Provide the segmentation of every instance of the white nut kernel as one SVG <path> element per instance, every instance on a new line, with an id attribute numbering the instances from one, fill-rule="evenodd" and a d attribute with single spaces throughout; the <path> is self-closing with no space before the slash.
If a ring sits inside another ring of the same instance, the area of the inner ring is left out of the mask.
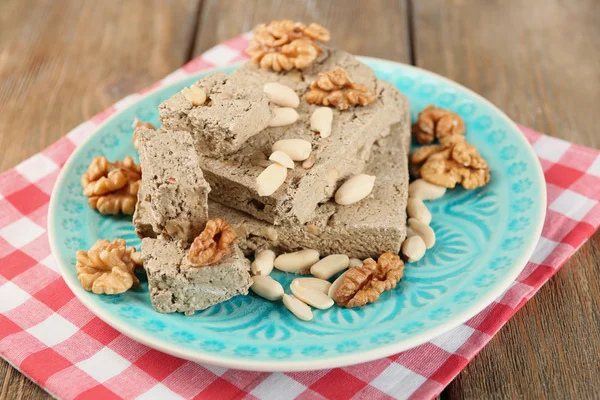
<path id="1" fill-rule="evenodd" d="M 309 158 L 310 154 L 312 150 L 312 144 L 306 140 L 300 139 L 283 139 L 275 142 L 272 146 L 272 152 L 281 151 L 285 153 L 294 161 L 303 161 Z"/>
<path id="2" fill-rule="evenodd" d="M 298 120 L 299 116 L 295 109 L 287 107 L 278 108 L 274 109 L 274 115 L 269 122 L 269 127 L 277 127 L 289 125 L 294 123 Z"/>
<path id="3" fill-rule="evenodd" d="M 263 90 L 267 95 L 272 103 L 282 107 L 289 107 L 294 108 L 298 107 L 300 101 L 298 96 L 294 90 L 289 87 L 279 83 L 273 82 L 271 83 L 267 83 L 263 86 Z"/>
<path id="4" fill-rule="evenodd" d="M 327 294 L 331 284 L 329 281 L 321 279 L 309 277 L 303 278 L 297 278 L 292 281 L 292 285 L 295 282 L 304 287 L 322 292 Z"/>
<path id="5" fill-rule="evenodd" d="M 260 275 L 265 276 L 269 275 L 272 271 L 274 266 L 274 261 L 277 255 L 271 250 L 267 249 L 259 252 L 255 255 L 255 259 L 251 265 L 251 271 L 253 275 Z"/>
<path id="6" fill-rule="evenodd" d="M 319 252 L 315 250 L 302 250 L 290 253 L 282 254 L 277 257 L 274 262 L 274 267 L 281 271 L 302 274 L 307 274 L 309 271 L 311 266 L 319 261 Z"/>
<path id="7" fill-rule="evenodd" d="M 309 306 L 302 302 L 292 295 L 284 294 L 283 297 L 283 302 L 284 306 L 298 318 L 307 321 L 312 320 L 313 316 L 312 311 Z"/>
<path id="8" fill-rule="evenodd" d="M 335 293 L 340 286 L 345 275 L 348 271 L 346 271 L 335 280 L 330 287 L 328 292 L 328 296 L 332 298 L 333 298 Z"/>
<path id="9" fill-rule="evenodd" d="M 281 165 L 276 163 L 269 166 L 257 177 L 256 182 L 257 191 L 260 196 L 268 196 L 274 193 L 284 182 L 286 178 L 287 174 L 287 168 Z"/>
<path id="10" fill-rule="evenodd" d="M 272 242 L 277 242 L 278 238 L 278 233 L 273 227 L 269 226 L 265 226 L 254 233 L 258 236 L 260 236 L 266 238 Z"/>
<path id="11" fill-rule="evenodd" d="M 359 174 L 347 180 L 335 193 L 335 200 L 337 204 L 344 205 L 348 205 L 356 203 L 368 196 L 373 190 L 375 180 L 375 176 L 363 174 Z"/>
<path id="12" fill-rule="evenodd" d="M 331 108 L 327 107 L 318 107 L 313 113 L 310 118 L 311 130 L 315 131 L 320 133 L 321 138 L 326 138 L 330 136 L 332 129 L 333 116 L 333 112 Z"/>
<path id="13" fill-rule="evenodd" d="M 312 266 L 310 270 L 311 274 L 318 278 L 323 279 L 328 279 L 344 269 L 348 268 L 349 264 L 349 258 L 347 255 L 339 254 L 333 254 L 335 255 L 330 255 L 320 260 Z"/>
<path id="14" fill-rule="evenodd" d="M 358 267 L 358 266 L 362 266 L 363 262 L 363 261 L 357 258 L 350 258 L 349 261 L 349 268 Z"/>
<path id="15" fill-rule="evenodd" d="M 407 203 L 407 213 L 409 217 L 414 218 L 418 220 L 427 225 L 431 223 L 432 216 L 430 212 L 427 207 L 421 199 L 416 197 L 409 197 Z"/>
<path id="16" fill-rule="evenodd" d="M 409 185 L 409 196 L 419 198 L 423 200 L 433 200 L 441 197 L 446 193 L 446 188 L 440 186 L 434 185 L 422 179 L 417 179 Z"/>
<path id="17" fill-rule="evenodd" d="M 312 154 L 302 163 L 302 168 L 307 169 L 309 169 L 313 167 L 316 161 L 316 157 Z"/>
<path id="18" fill-rule="evenodd" d="M 422 238 L 425 244 L 427 249 L 429 249 L 435 245 L 436 238 L 435 233 L 431 227 L 418 220 L 415 218 L 409 218 L 408 220 L 409 228 Z"/>
<path id="19" fill-rule="evenodd" d="M 293 170 L 295 165 L 293 160 L 285 153 L 281 151 L 275 151 L 270 155 L 269 160 L 273 161 L 285 167 Z"/>
<path id="20" fill-rule="evenodd" d="M 331 307 L 334 303 L 332 299 L 327 295 L 322 292 L 302 286 L 297 281 L 293 281 L 290 288 L 295 297 L 307 304 L 313 307 L 320 309 L 327 309 Z"/>
<path id="21" fill-rule="evenodd" d="M 193 106 L 199 106 L 205 104 L 207 97 L 205 91 L 195 84 L 194 84 L 188 88 L 187 87 L 182 90 L 182 93 L 187 100 L 191 102 Z"/>
<path id="22" fill-rule="evenodd" d="M 253 283 L 250 288 L 253 292 L 262 297 L 268 300 L 274 301 L 282 298 L 284 294 L 283 288 L 281 284 L 269 276 L 264 276 L 259 275 L 251 277 Z"/>
<path id="23" fill-rule="evenodd" d="M 407 261 L 409 263 L 415 262 L 421 259 L 425 254 L 426 250 L 426 246 L 424 240 L 419 236 L 411 236 L 404 241 L 402 245 L 402 253 L 404 257 Z"/>

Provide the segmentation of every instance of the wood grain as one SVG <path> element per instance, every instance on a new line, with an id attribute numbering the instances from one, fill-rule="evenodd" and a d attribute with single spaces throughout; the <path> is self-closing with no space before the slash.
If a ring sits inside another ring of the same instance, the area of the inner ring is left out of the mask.
<path id="1" fill-rule="evenodd" d="M 507 113 L 513 120 L 545 133 L 596 148 L 600 148 L 600 136 L 597 130 L 597 113 L 600 89 L 600 25 L 597 20 L 599 3 L 595 0 L 564 1 L 560 0 L 503 0 L 483 1 L 461 0 L 412 1 L 414 18 L 414 49 L 416 65 L 440 74 L 458 82 L 481 94 Z"/>
<path id="2" fill-rule="evenodd" d="M 0 108 L 2 112 L 0 119 L 0 148 L 4 149 L 0 162 L 0 172 L 12 167 L 18 162 L 38 152 L 65 134 L 74 127 L 128 94 L 150 85 L 185 62 L 196 23 L 198 0 L 147 1 L 135 0 L 124 2 L 86 0 L 11 0 L 2 2 L 0 17 Z"/>
<path id="3" fill-rule="evenodd" d="M 48 400 L 53 398 L 41 388 L 26 377 L 3 360 L 0 359 L 0 400 L 15 400 L 19 399 L 34 400 Z"/>
<path id="4" fill-rule="evenodd" d="M 595 148 L 600 147 L 600 136 L 595 129 L 597 102 L 600 98 L 600 25 L 592 18 L 597 1 L 562 2 L 557 0 L 501 1 L 478 2 L 462 0 L 450 1 L 414 1 L 412 9 L 414 20 L 414 52 L 417 65 L 446 76 L 476 91 L 497 105 L 516 121 L 552 135 Z M 558 273 L 499 333 L 444 392 L 442 398 L 478 399 L 487 398 L 595 398 L 600 388 L 600 308 L 600 235 L 596 234 Z"/>
<path id="5" fill-rule="evenodd" d="M 286 18 L 300 21 L 320 23 L 331 31 L 331 45 L 343 48 L 351 53 L 384 58 L 409 63 L 410 51 L 406 5 L 405 1 L 389 0 L 376 0 L 367 2 L 356 0 L 318 0 L 300 1 L 278 0 L 230 0 L 226 1 L 212 0 L 204 0 L 194 55 L 198 55 L 215 45 L 233 36 L 252 30 L 257 24 L 273 20 Z M 385 27 L 384 35 L 377 27 Z"/>
<path id="6" fill-rule="evenodd" d="M 10 168 L 54 142 L 74 127 L 128 94 L 150 85 L 188 60 L 200 1 L 194 0 L 130 0 L 126 2 L 86 0 L 3 0 L 0 7 L 0 135 L 0 172 Z M 0 359 L 0 399 L 45 399 L 49 397 L 44 391 L 4 361 Z"/>

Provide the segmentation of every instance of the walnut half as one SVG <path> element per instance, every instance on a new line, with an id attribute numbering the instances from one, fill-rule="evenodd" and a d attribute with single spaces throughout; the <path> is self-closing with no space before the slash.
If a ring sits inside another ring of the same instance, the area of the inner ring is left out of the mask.
<path id="1" fill-rule="evenodd" d="M 442 141 L 445 137 L 453 135 L 464 135 L 465 131 L 465 124 L 463 119 L 456 113 L 430 105 L 421 112 L 418 117 L 417 123 L 413 125 L 413 134 L 419 144 L 431 144 L 436 138 Z"/>
<path id="2" fill-rule="evenodd" d="M 137 195 L 141 182 L 141 168 L 133 160 L 130 156 L 126 157 L 123 161 L 110 162 L 103 156 L 98 156 L 93 159 L 86 173 L 82 175 L 81 181 L 83 188 L 84 195 L 88 197 L 88 204 L 103 214 L 117 214 L 121 212 L 125 214 L 133 214 L 137 200 Z"/>
<path id="3" fill-rule="evenodd" d="M 337 67 L 332 71 L 325 71 L 319 72 L 317 80 L 311 83 L 310 90 L 306 95 L 306 101 L 310 104 L 317 104 L 325 106 L 332 106 L 336 107 L 340 110 L 344 110 L 348 109 L 350 105 L 367 105 L 373 103 L 377 98 L 376 94 L 365 85 L 352 82 L 348 77 L 345 71 L 341 67 Z"/>
<path id="4" fill-rule="evenodd" d="M 78 250 L 76 253 L 76 269 L 78 278 L 83 288 L 97 294 L 116 294 L 123 293 L 135 285 L 140 283 L 134 273 L 136 266 L 141 266 L 141 260 L 134 247 L 126 248 L 126 242 L 122 239 L 115 239 L 112 243 L 105 239 L 96 242 L 89 251 Z"/>
<path id="5" fill-rule="evenodd" d="M 236 234 L 226 222 L 220 218 L 216 218 L 208 221 L 204 230 L 199 236 L 195 238 L 190 248 L 187 258 L 191 265 L 197 267 L 209 265 L 217 263 L 225 256 L 232 252 L 231 245 L 236 238 Z"/>
<path id="6" fill-rule="evenodd" d="M 475 147 L 467 142 L 462 135 L 453 135 L 448 138 L 455 138 L 453 141 L 447 140 L 444 145 L 436 145 L 424 146 L 414 151 L 411 155 L 410 161 L 414 165 L 422 164 L 419 170 L 420 177 L 432 184 L 449 188 L 454 188 L 457 184 L 461 184 L 465 189 L 470 190 L 483 186 L 489 182 L 490 178 L 489 168 L 487 162 L 481 156 Z M 457 141 L 457 137 L 462 138 Z"/>
<path id="7" fill-rule="evenodd" d="M 289 71 L 295 68 L 300 69 L 304 68 L 311 64 L 322 52 L 321 48 L 314 41 L 328 42 L 330 38 L 329 31 L 320 25 L 315 23 L 309 25 L 289 20 L 282 20 L 259 25 L 254 29 L 253 36 L 246 51 L 254 63 L 258 63 L 264 69 L 271 69 L 277 72 L 284 70 Z"/>
<path id="8" fill-rule="evenodd" d="M 362 265 L 350 269 L 346 272 L 340 285 L 333 295 L 336 304 L 348 308 L 359 307 L 377 301 L 383 292 L 389 290 L 394 289 L 402 277 L 404 269 L 404 264 L 399 256 L 390 252 L 386 252 L 381 255 L 376 263 L 372 258 L 364 260 Z"/>

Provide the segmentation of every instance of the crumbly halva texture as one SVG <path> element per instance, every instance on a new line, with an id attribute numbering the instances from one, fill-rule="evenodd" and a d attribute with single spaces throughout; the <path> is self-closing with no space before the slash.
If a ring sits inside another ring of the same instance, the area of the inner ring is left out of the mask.
<path id="1" fill-rule="evenodd" d="M 194 106 L 181 92 L 174 95 L 159 106 L 159 113 L 164 129 L 175 131 L 187 131 L 192 135 L 198 151 L 203 154 L 213 156 L 227 155 L 236 151 L 252 136 L 258 133 L 267 127 L 272 115 L 268 97 L 263 91 L 262 86 L 256 86 L 248 85 L 234 77 L 230 77 L 220 71 L 197 81 L 196 85 L 205 91 L 207 96 L 206 105 Z"/>
<path id="2" fill-rule="evenodd" d="M 158 134 L 153 130 L 139 127 L 136 131 L 139 143 L 140 162 L 143 170 L 141 187 L 138 193 L 138 202 L 133 220 L 139 237 L 154 237 L 161 235 L 166 238 L 191 242 L 203 229 L 208 219 L 207 202 L 210 187 L 204 179 L 192 138 L 188 132 L 162 132 Z"/>
<path id="3" fill-rule="evenodd" d="M 142 258 L 148 277 L 148 283 L 152 305 L 158 311 L 164 313 L 179 312 L 191 314 L 195 311 L 205 309 L 211 306 L 225 301 L 237 295 L 246 295 L 251 284 L 249 271 L 250 263 L 236 244 L 232 244 L 232 253 L 223 258 L 219 263 L 213 265 L 198 267 L 191 266 L 187 258 L 187 251 L 180 242 L 160 239 L 144 238 L 142 242 Z"/>
<path id="4" fill-rule="evenodd" d="M 308 221 L 314 213 L 318 204 L 330 199 L 341 182 L 351 176 L 362 172 L 375 141 L 389 134 L 391 125 L 399 123 L 406 127 L 410 126 L 409 102 L 391 83 L 376 79 L 373 70 L 349 54 L 338 50 L 327 50 L 316 62 L 297 74 L 277 74 L 263 69 L 252 63 L 247 64 L 232 73 L 231 77 L 251 87 L 262 87 L 264 83 L 276 81 L 293 88 L 301 99 L 298 111 L 300 118 L 296 123 L 281 127 L 270 127 L 251 137 L 237 153 L 217 159 L 200 155 L 200 163 L 206 178 L 212 187 L 211 199 L 276 225 L 287 223 L 303 223 Z M 377 93 L 377 101 L 367 106 L 356 106 L 344 111 L 333 109 L 333 122 L 331 135 L 325 139 L 310 130 L 310 117 L 318 105 L 309 105 L 303 97 L 320 70 L 331 70 L 337 65 L 342 66 L 352 81 L 366 85 Z M 269 196 L 259 196 L 256 186 L 256 177 L 265 169 L 252 161 L 258 157 L 267 158 L 271 153 L 271 147 L 278 139 L 307 139 L 312 145 L 312 156 L 316 161 L 310 169 L 302 168 L 298 162 L 295 169 L 288 172 L 287 179 L 276 192 Z M 410 132 L 403 129 L 400 133 L 406 141 L 410 141 Z"/>
<path id="5" fill-rule="evenodd" d="M 391 135 L 381 141 L 373 148 L 371 157 L 363 173 L 376 176 L 375 185 L 371 195 L 355 204 L 344 206 L 340 206 L 331 201 L 319 206 L 310 221 L 305 224 L 287 224 L 276 226 L 215 202 L 209 200 L 209 216 L 225 218 L 236 232 L 238 244 L 246 254 L 252 254 L 258 249 L 271 248 L 288 252 L 307 248 L 318 250 L 321 256 L 332 254 L 343 254 L 361 259 L 378 256 L 387 251 L 397 254 L 406 235 L 406 205 L 408 194 L 408 171 L 407 160 L 408 144 L 405 138 L 409 127 L 407 123 L 393 126 Z"/>

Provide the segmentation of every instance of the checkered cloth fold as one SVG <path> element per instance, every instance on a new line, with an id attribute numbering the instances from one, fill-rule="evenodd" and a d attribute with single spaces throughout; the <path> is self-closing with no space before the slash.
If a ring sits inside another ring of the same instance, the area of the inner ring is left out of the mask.
<path id="1" fill-rule="evenodd" d="M 565 262 L 596 230 L 600 222 L 600 159 L 599 152 L 521 128 L 539 156 L 546 178 L 548 190 L 548 211 L 541 238 L 529 263 L 507 291 L 472 319 L 426 344 L 393 356 L 360 365 L 321 371 L 294 373 L 264 373 L 233 370 L 194 363 L 164 354 L 138 343 L 114 330 L 92 314 L 76 299 L 63 280 L 50 252 L 46 228 L 48 205 L 51 191 L 61 167 L 78 144 L 83 140 L 108 116 L 137 100 L 147 89 L 128 97 L 74 129 L 66 137 L 0 176 L 0 355 L 50 393 L 62 399 L 106 399 L 119 398 L 162 399 L 192 398 L 223 399 L 239 398 L 280 399 L 282 395 L 306 399 L 417 399 L 434 397 L 454 378 L 508 320 Z M 210 50 L 153 86 L 158 87 L 206 68 L 228 64 L 245 58 L 246 36 L 240 36 Z"/>

